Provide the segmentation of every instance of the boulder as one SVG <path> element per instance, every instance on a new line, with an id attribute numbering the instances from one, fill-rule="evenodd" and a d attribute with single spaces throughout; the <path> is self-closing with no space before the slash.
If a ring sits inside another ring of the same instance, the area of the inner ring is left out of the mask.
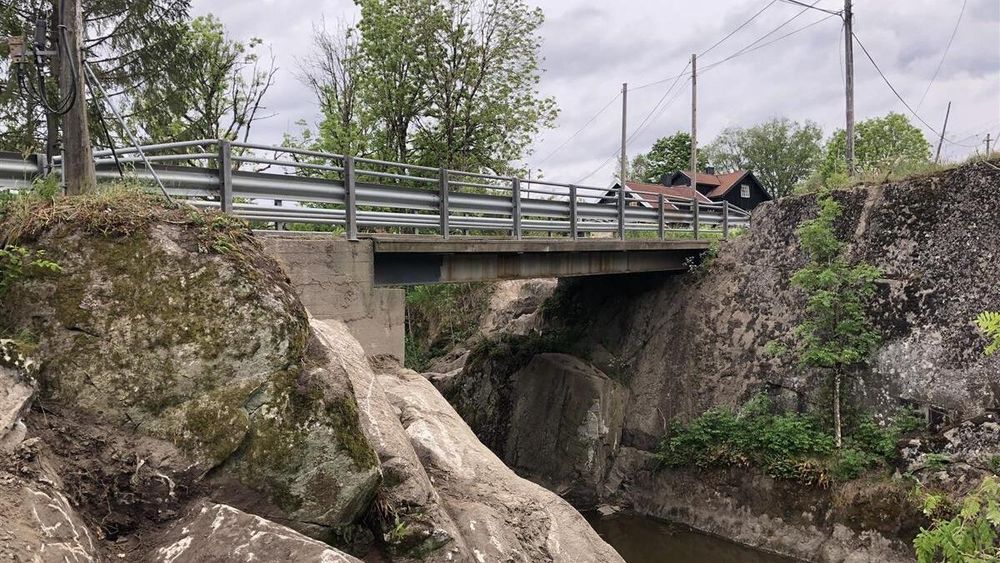
<path id="1" fill-rule="evenodd" d="M 152 563 L 166 563 L 205 562 L 230 563 L 260 561 L 265 562 L 283 562 L 362 563 L 359 559 L 296 532 L 286 527 L 223 504 L 199 501 L 155 541 L 158 546 L 144 559 Z"/>
<path id="2" fill-rule="evenodd" d="M 515 374 L 512 385 L 513 407 L 510 418 L 518 423 L 511 425 L 503 451 L 504 461 L 516 471 L 566 498 L 577 507 L 592 507 L 598 502 L 600 488 L 611 465 L 618 447 L 623 423 L 626 397 L 622 386 L 594 367 L 573 356 L 555 353 L 538 354 L 523 368 Z"/>
<path id="3" fill-rule="evenodd" d="M 9 477 L 0 481 L 0 520 L 3 524 L 0 534 L 0 561 L 28 561 L 40 563 L 90 563 L 104 560 L 98 545 L 98 537 L 93 534 L 64 495 L 51 487 L 34 483 L 13 485 Z"/>
<path id="4" fill-rule="evenodd" d="M 60 266 L 60 273 L 27 277 L 11 286 L 0 308 L 5 325 L 37 336 L 38 380 L 42 399 L 93 416 L 103 424 L 116 425 L 175 444 L 202 474 L 210 472 L 224 499 L 318 534 L 353 523 L 365 511 L 380 478 L 377 458 L 360 430 L 356 402 L 349 382 L 309 356 L 310 331 L 306 314 L 279 265 L 265 254 L 245 223 L 227 216 L 185 208 L 173 209 L 140 193 L 112 193 L 54 200 L 32 211 L 45 222 L 11 227 L 12 217 L 0 225 L 0 232 L 20 232 L 18 243 L 43 252 Z"/>
<path id="5" fill-rule="evenodd" d="M 26 427 L 22 421 L 23 416 L 30 406 L 34 391 L 29 375 L 34 363 L 22 357 L 13 341 L 9 340 L 0 340 L 0 452 L 9 452 L 22 441 L 26 434 Z"/>
<path id="6" fill-rule="evenodd" d="M 352 336 L 347 326 L 340 321 L 311 319 L 311 325 L 322 347 L 327 362 L 338 376 L 351 382 L 359 398 L 359 410 L 362 429 L 378 455 L 384 477 L 379 493 L 379 508 L 384 529 L 384 539 L 394 560 L 413 558 L 426 562 L 454 560 L 455 554 L 469 554 L 456 524 L 443 506 L 431 480 L 414 451 L 396 413 L 387 400 L 359 342 Z"/>
<path id="7" fill-rule="evenodd" d="M 543 279 L 513 280 L 502 281 L 495 284 L 485 313 L 480 325 L 481 332 L 487 336 L 499 334 L 526 334 L 540 327 L 541 323 L 541 309 L 543 304 L 553 293 L 557 285 L 557 279 Z"/>
<path id="8" fill-rule="evenodd" d="M 377 377 L 389 402 L 395 409 L 411 445 L 427 474 L 433 476 L 433 484 L 443 504 L 454 520 L 462 524 L 461 533 L 468 550 L 459 560 L 491 561 L 622 562 L 621 557 L 598 536 L 582 516 L 562 498 L 540 486 L 518 476 L 478 440 L 470 428 L 426 378 L 402 367 L 385 365 Z"/>

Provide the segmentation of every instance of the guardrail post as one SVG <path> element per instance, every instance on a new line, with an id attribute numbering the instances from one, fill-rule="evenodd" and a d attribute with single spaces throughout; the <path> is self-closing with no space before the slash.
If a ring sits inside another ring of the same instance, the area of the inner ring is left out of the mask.
<path id="1" fill-rule="evenodd" d="M 48 166 L 47 157 L 44 153 L 35 153 L 36 166 L 38 171 L 39 178 L 45 178 L 47 174 L 47 170 Z"/>
<path id="2" fill-rule="evenodd" d="M 665 240 L 665 199 L 662 193 L 658 195 L 658 236 L 660 240 Z"/>
<path id="3" fill-rule="evenodd" d="M 624 180 L 619 184 L 618 205 L 618 237 L 621 241 L 625 239 L 625 185 Z"/>
<path id="4" fill-rule="evenodd" d="M 699 228 L 700 214 L 699 203 L 696 197 L 692 203 L 693 217 L 693 238 L 697 241 L 699 238 Z"/>
<path id="5" fill-rule="evenodd" d="M 219 140 L 219 147 L 218 170 L 220 186 L 220 210 L 225 213 L 231 213 L 233 209 L 232 163 L 232 151 L 231 142 L 227 140 Z"/>
<path id="6" fill-rule="evenodd" d="M 729 239 L 729 203 L 723 200 L 722 219 L 722 225 L 723 239 Z"/>
<path id="7" fill-rule="evenodd" d="M 355 162 L 353 156 L 345 156 L 343 161 L 344 165 L 345 211 L 345 226 L 347 239 L 351 241 L 358 241 L 358 236 L 357 214 L 356 195 L 356 185 Z"/>
<path id="8" fill-rule="evenodd" d="M 569 185 L 570 211 L 570 234 L 572 239 L 578 239 L 578 229 L 577 231 L 578 220 L 577 186 L 573 185 Z"/>
<path id="9" fill-rule="evenodd" d="M 517 240 L 522 239 L 522 227 L 521 204 L 521 196 L 520 179 L 515 176 L 512 180 L 512 209 L 513 237 Z"/>
<path id="10" fill-rule="evenodd" d="M 441 168 L 440 173 L 439 209 L 440 217 L 440 229 L 443 239 L 449 239 L 449 201 L 448 188 L 449 178 L 447 169 Z"/>

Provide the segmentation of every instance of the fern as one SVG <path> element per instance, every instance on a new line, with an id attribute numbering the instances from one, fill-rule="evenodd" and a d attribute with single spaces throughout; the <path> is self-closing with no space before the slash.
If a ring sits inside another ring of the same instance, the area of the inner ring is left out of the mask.
<path id="1" fill-rule="evenodd" d="M 1000 312 L 992 311 L 987 311 L 980 314 L 974 321 L 980 329 L 988 338 L 993 340 L 986 348 L 985 352 L 988 356 L 1000 350 Z"/>

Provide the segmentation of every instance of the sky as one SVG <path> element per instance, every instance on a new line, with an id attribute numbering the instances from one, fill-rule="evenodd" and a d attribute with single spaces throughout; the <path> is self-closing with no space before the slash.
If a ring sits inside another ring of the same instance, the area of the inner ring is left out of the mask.
<path id="1" fill-rule="evenodd" d="M 647 151 L 657 137 L 690 130 L 691 87 L 687 77 L 673 78 L 685 71 L 692 53 L 698 53 L 698 144 L 706 144 L 728 126 L 746 127 L 777 117 L 818 122 L 827 136 L 845 123 L 842 19 L 816 10 L 806 10 L 783 0 L 620 0 L 616 2 L 580 0 L 528 0 L 543 10 L 541 95 L 553 97 L 561 110 L 554 128 L 540 132 L 523 164 L 552 180 L 603 185 L 612 180 L 620 148 L 622 83 L 628 82 L 628 156 Z M 893 93 L 860 48 L 855 44 L 855 107 L 858 121 L 893 111 L 907 114 L 936 148 L 948 101 L 953 102 L 941 158 L 956 160 L 985 149 L 986 133 L 1000 138 L 1000 0 L 854 0 L 854 32 L 898 93 L 927 124 L 920 123 Z M 255 124 L 250 137 L 256 142 L 279 143 L 285 133 L 298 132 L 300 119 L 314 124 L 320 116 L 313 94 L 297 78 L 299 61 L 310 55 L 314 28 L 356 22 L 359 13 L 351 0 L 193 0 L 194 15 L 213 13 L 236 38 L 259 37 L 274 55 L 278 70 L 276 82 L 265 98 L 269 119 Z M 836 11 L 844 8 L 841 0 L 819 0 L 815 7 Z M 719 45 L 714 45 L 758 12 L 756 18 Z M 757 48 L 712 67 L 750 44 Z"/>

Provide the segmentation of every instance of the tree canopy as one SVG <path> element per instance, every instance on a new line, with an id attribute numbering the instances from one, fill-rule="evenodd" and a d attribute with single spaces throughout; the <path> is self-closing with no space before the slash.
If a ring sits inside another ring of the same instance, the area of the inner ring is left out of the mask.
<path id="1" fill-rule="evenodd" d="M 130 123 L 150 141 L 167 142 L 205 138 L 246 139 L 253 122 L 261 119 L 262 99 L 273 82 L 275 70 L 272 59 L 262 57 L 259 52 L 261 41 L 255 38 L 245 41 L 231 38 L 221 23 L 212 15 L 197 17 L 188 24 L 174 51 L 188 63 L 165 69 L 163 78 L 140 86 L 132 97 Z"/>
<path id="2" fill-rule="evenodd" d="M 541 11 L 518 0 L 358 0 L 362 18 L 354 29 L 343 27 L 334 32 L 320 31 L 315 35 L 318 55 L 304 62 L 303 78 L 315 91 L 324 115 L 315 139 L 319 147 L 403 162 L 504 172 L 525 155 L 535 132 L 551 125 L 558 111 L 553 100 L 538 94 Z"/>
<path id="3" fill-rule="evenodd" d="M 638 155 L 631 162 L 631 175 L 633 179 L 658 184 L 663 176 L 678 171 L 686 171 L 690 169 L 691 144 L 690 133 L 679 131 L 674 134 L 657 139 L 649 151 Z M 698 153 L 698 163 L 699 169 L 704 170 L 709 158 L 702 152 Z"/>
<path id="4" fill-rule="evenodd" d="M 931 146 L 919 128 L 915 127 L 906 116 L 898 113 L 890 113 L 886 116 L 872 118 L 858 122 L 855 128 L 855 168 L 858 173 L 882 173 L 926 163 L 931 159 Z M 846 137 L 844 130 L 837 130 L 826 145 L 826 154 L 819 170 L 823 178 L 827 178 L 834 174 L 846 174 L 847 170 L 845 157 Z"/>
<path id="5" fill-rule="evenodd" d="M 784 118 L 778 118 L 747 128 L 731 127 L 724 130 L 705 151 L 710 161 L 719 169 L 747 169 L 752 171 L 774 198 L 783 197 L 792 193 L 794 187 L 809 176 L 816 168 L 822 157 L 821 141 L 822 131 L 818 125 L 809 121 L 800 123 Z"/>

